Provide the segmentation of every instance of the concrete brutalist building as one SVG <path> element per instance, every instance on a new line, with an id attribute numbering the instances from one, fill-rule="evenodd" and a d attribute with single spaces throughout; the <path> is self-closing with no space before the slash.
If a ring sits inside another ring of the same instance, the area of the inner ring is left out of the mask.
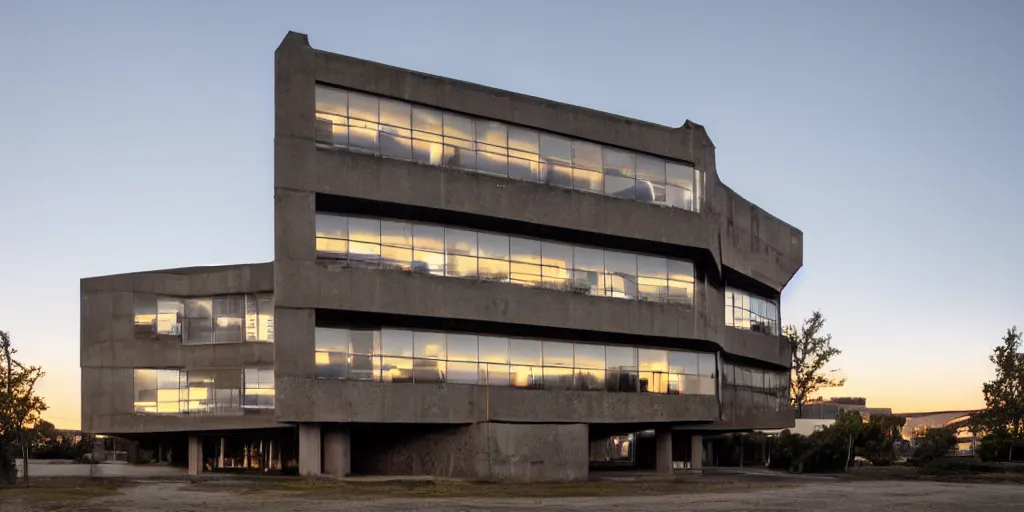
<path id="1" fill-rule="evenodd" d="M 758 208 L 719 181 L 714 147 L 703 126 L 690 122 L 674 128 L 315 50 L 303 34 L 288 33 L 275 56 L 275 258 L 271 263 L 164 270 L 83 279 L 81 285 L 82 422 L 85 431 L 130 438 L 155 458 L 189 466 L 191 473 L 232 469 L 310 474 L 420 474 L 495 480 L 582 480 L 593 465 L 614 460 L 626 433 L 654 430 L 656 469 L 697 468 L 708 458 L 709 437 L 720 433 L 791 427 L 795 421 L 787 403 L 790 351 L 780 336 L 780 292 L 802 264 L 802 232 Z"/>

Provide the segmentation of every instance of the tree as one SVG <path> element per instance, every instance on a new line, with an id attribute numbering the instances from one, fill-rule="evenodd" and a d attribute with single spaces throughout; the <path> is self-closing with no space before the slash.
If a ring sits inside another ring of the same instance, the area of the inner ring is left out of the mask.
<path id="1" fill-rule="evenodd" d="M 14 359 L 15 350 L 12 346 L 10 335 L 5 331 L 0 331 L 0 477 L 4 482 L 12 483 L 16 475 L 14 467 L 14 450 L 16 445 L 21 451 L 24 479 L 28 481 L 28 458 L 30 447 L 29 430 L 41 421 L 40 415 L 47 407 L 41 398 L 35 395 L 35 384 L 44 374 L 39 367 L 25 365 Z"/>
<path id="2" fill-rule="evenodd" d="M 990 437 L 1006 447 L 1009 461 L 1013 459 L 1013 447 L 1024 439 L 1024 356 L 1020 352 L 1022 341 L 1022 335 L 1015 326 L 1008 329 L 1003 339 L 1003 344 L 995 348 L 989 358 L 996 367 L 995 379 L 982 385 L 986 408 L 975 414 L 972 419 L 973 429 L 977 432 L 983 433 L 984 437 Z"/>
<path id="3" fill-rule="evenodd" d="M 826 321 L 820 311 L 814 311 L 809 319 L 805 320 L 802 328 L 798 331 L 795 326 L 789 325 L 784 330 L 784 337 L 790 346 L 792 354 L 792 372 L 790 386 L 792 404 L 797 408 L 797 416 L 802 418 L 802 406 L 811 396 L 822 389 L 843 386 L 845 379 L 834 376 L 838 369 L 824 370 L 832 359 L 841 354 L 841 350 L 831 346 L 831 334 L 821 332 Z"/>
<path id="4" fill-rule="evenodd" d="M 915 447 L 913 455 L 913 458 L 920 462 L 930 462 L 945 456 L 957 445 L 957 439 L 954 429 L 947 427 L 935 427 L 927 430 L 922 434 L 915 438 L 914 443 Z"/>

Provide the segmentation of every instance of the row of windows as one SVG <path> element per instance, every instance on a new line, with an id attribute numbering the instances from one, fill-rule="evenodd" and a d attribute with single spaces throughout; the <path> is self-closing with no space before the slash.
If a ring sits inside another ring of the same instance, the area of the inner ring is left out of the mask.
<path id="1" fill-rule="evenodd" d="M 731 288 L 727 288 L 725 292 L 725 324 L 729 326 L 778 336 L 780 328 L 779 321 L 778 306 L 774 301 L 746 292 Z"/>
<path id="2" fill-rule="evenodd" d="M 323 86 L 316 86 L 316 141 L 321 146 L 342 148 L 394 158 L 537 182 L 618 197 L 697 211 L 701 208 L 704 183 L 703 173 L 690 165 L 539 131 L 410 104 L 406 102 Z"/>
<path id="3" fill-rule="evenodd" d="M 692 304 L 694 299 L 694 267 L 692 262 L 654 256 L 564 244 L 534 239 L 427 224 L 317 213 L 316 221 L 318 258 L 347 260 L 352 265 L 389 268 L 445 276 L 464 277 L 565 290 L 601 296 Z"/>
<path id="4" fill-rule="evenodd" d="M 226 415 L 241 414 L 244 409 L 274 409 L 274 372 L 272 368 L 246 368 L 242 370 L 222 370 L 188 371 L 173 369 L 134 369 L 134 409 L 135 413 L 176 414 L 186 413 L 193 414 Z"/>
<path id="5" fill-rule="evenodd" d="M 187 344 L 237 343 L 262 341 L 274 342 L 274 302 L 272 294 L 244 294 L 188 298 L 161 296 L 136 292 L 134 296 L 134 322 L 136 335 L 175 339 Z"/>
<path id="6" fill-rule="evenodd" d="M 727 410 L 731 409 L 738 412 L 760 409 L 779 411 L 789 406 L 789 380 L 790 376 L 788 372 L 771 371 L 724 363 L 722 369 L 723 400 Z"/>
<path id="7" fill-rule="evenodd" d="M 364 328 L 318 328 L 315 333 L 315 352 L 316 374 L 318 378 L 391 382 L 454 383 L 539 389 L 615 391 L 714 395 L 716 391 L 716 354 L 622 346 L 434 331 Z"/>

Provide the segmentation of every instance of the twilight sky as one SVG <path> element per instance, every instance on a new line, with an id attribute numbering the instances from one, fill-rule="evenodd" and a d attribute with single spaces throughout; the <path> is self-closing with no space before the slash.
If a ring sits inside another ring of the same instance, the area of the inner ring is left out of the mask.
<path id="1" fill-rule="evenodd" d="M 716 145 L 719 174 L 730 187 L 805 233 L 805 265 L 784 293 L 783 323 L 798 323 L 816 307 L 825 312 L 848 384 L 832 394 L 866 396 L 870 404 L 900 411 L 980 407 L 981 385 L 994 371 L 986 358 L 1008 326 L 1023 322 L 1024 240 L 1018 204 L 1024 181 L 1016 151 L 1024 141 L 1024 30 L 1024 2 L 992 0 L 982 2 L 922 0 L 841 2 L 537 1 L 242 2 L 151 2 L 6 0 L 0 10 L 0 329 L 9 330 L 24 362 L 43 365 L 47 375 L 40 389 L 52 408 L 45 416 L 62 428 L 79 426 L 79 278 L 168 267 L 272 260 L 273 51 L 289 29 L 309 34 L 313 47 L 669 125 L 680 126 L 687 118 L 705 125 Z"/>

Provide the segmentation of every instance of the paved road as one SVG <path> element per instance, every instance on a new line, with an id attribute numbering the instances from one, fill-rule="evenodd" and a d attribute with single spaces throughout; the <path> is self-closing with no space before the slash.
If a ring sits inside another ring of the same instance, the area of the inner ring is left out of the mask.
<path id="1" fill-rule="evenodd" d="M 283 493 L 263 493 L 248 496 L 228 488 L 220 489 L 183 483 L 149 482 L 126 488 L 120 496 L 94 500 L 79 506 L 84 510 L 135 511 L 139 510 L 216 512 L 240 510 L 255 512 L 283 510 L 392 512 L 396 510 L 419 512 L 478 511 L 501 511 L 505 510 L 540 511 L 622 512 L 634 510 L 654 511 L 758 511 L 762 512 L 803 511 L 851 512 L 884 510 L 893 512 L 1020 511 L 1024 502 L 1024 486 L 984 484 L 951 484 L 909 481 L 882 482 L 813 482 L 792 487 L 733 493 L 623 497 L 520 499 L 465 498 L 455 499 L 386 499 L 370 500 L 318 499 Z"/>

